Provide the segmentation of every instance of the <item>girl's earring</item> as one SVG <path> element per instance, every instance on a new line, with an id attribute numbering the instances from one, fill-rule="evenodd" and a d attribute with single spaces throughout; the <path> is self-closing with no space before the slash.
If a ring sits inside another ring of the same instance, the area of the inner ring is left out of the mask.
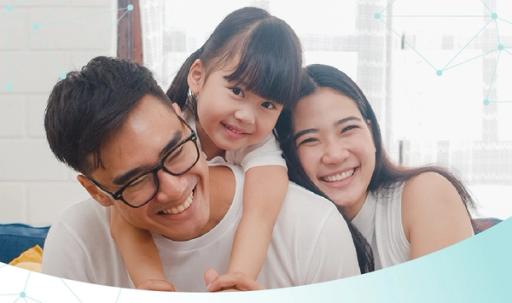
<path id="1" fill-rule="evenodd" d="M 189 87 L 187 94 L 187 104 L 192 105 L 190 104 L 195 104 L 196 100 L 196 96 L 192 93 L 191 89 Z"/>
<path id="2" fill-rule="evenodd" d="M 197 98 L 192 92 L 189 87 L 187 94 L 186 104 L 186 108 L 192 113 L 193 113 L 197 121 L 198 118 L 197 115 Z"/>

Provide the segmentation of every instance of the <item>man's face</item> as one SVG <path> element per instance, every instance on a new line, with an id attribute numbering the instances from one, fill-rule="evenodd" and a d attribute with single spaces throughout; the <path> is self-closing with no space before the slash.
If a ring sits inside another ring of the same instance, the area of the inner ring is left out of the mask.
<path id="1" fill-rule="evenodd" d="M 171 108 L 153 96 L 145 95 L 129 114 L 126 120 L 118 131 L 113 134 L 101 148 L 101 157 L 103 166 L 92 172 L 90 176 L 105 187 L 108 191 L 114 192 L 138 176 L 147 171 L 160 161 L 163 155 L 175 145 L 188 137 L 191 132 L 178 118 Z M 154 197 L 145 205 L 139 208 L 133 208 L 118 200 L 114 200 L 108 195 L 100 191 L 92 196 L 99 200 L 97 195 L 102 195 L 103 201 L 108 197 L 108 203 L 115 207 L 125 220 L 136 227 L 160 234 L 174 240 L 186 240 L 194 238 L 204 233 L 210 216 L 208 188 L 208 167 L 202 154 L 200 159 L 189 171 L 182 175 L 174 176 L 161 169 L 156 173 L 159 183 L 159 189 Z"/>

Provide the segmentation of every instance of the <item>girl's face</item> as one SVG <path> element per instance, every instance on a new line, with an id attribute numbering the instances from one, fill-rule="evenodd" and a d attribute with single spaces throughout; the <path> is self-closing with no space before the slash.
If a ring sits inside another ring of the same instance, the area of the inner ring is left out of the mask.
<path id="1" fill-rule="evenodd" d="M 375 167 L 375 148 L 369 126 L 362 116 L 354 101 L 330 88 L 318 88 L 313 94 L 301 99 L 293 112 L 294 118 L 293 132 L 298 155 L 305 172 L 316 186 L 338 205 L 343 207 L 345 215 L 352 219 L 359 211 L 366 198 L 367 189 Z"/>
<path id="2" fill-rule="evenodd" d="M 189 86 L 197 100 L 197 113 L 200 126 L 210 140 L 201 140 L 202 144 L 213 144 L 220 150 L 235 150 L 262 142 L 272 132 L 283 106 L 271 100 L 265 99 L 245 89 L 244 85 L 226 81 L 225 77 L 235 71 L 236 65 L 230 62 L 220 69 L 212 71 L 205 80 L 205 67 L 198 59 L 192 66 L 189 73 Z M 206 151 L 209 147 L 203 146 Z"/>

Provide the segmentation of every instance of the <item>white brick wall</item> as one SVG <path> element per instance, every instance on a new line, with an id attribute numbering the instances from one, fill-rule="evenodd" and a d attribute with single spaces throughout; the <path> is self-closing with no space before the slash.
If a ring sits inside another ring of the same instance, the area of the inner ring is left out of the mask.
<path id="1" fill-rule="evenodd" d="M 0 0 L 0 223 L 21 222 L 38 225 L 50 224 L 66 206 L 88 196 L 75 179 L 76 174 L 56 160 L 50 150 L 46 141 L 43 124 L 43 117 L 48 95 L 55 82 L 68 71 L 78 69 L 94 57 L 100 55 L 114 56 L 116 52 L 117 12 L 117 0 L 26 0 L 22 1 Z"/>

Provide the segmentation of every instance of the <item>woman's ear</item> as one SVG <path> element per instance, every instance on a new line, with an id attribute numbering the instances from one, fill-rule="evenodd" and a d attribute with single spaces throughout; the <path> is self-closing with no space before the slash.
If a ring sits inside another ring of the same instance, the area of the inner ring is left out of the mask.
<path id="1" fill-rule="evenodd" d="M 201 60 L 200 59 L 196 59 L 190 67 L 187 79 L 188 85 L 193 95 L 197 95 L 204 81 L 205 73 L 204 67 Z"/>
<path id="2" fill-rule="evenodd" d="M 85 188 L 92 198 L 102 205 L 106 207 L 110 206 L 113 204 L 111 199 L 104 193 L 91 181 L 86 177 L 83 175 L 78 175 L 77 178 L 78 182 Z"/>

